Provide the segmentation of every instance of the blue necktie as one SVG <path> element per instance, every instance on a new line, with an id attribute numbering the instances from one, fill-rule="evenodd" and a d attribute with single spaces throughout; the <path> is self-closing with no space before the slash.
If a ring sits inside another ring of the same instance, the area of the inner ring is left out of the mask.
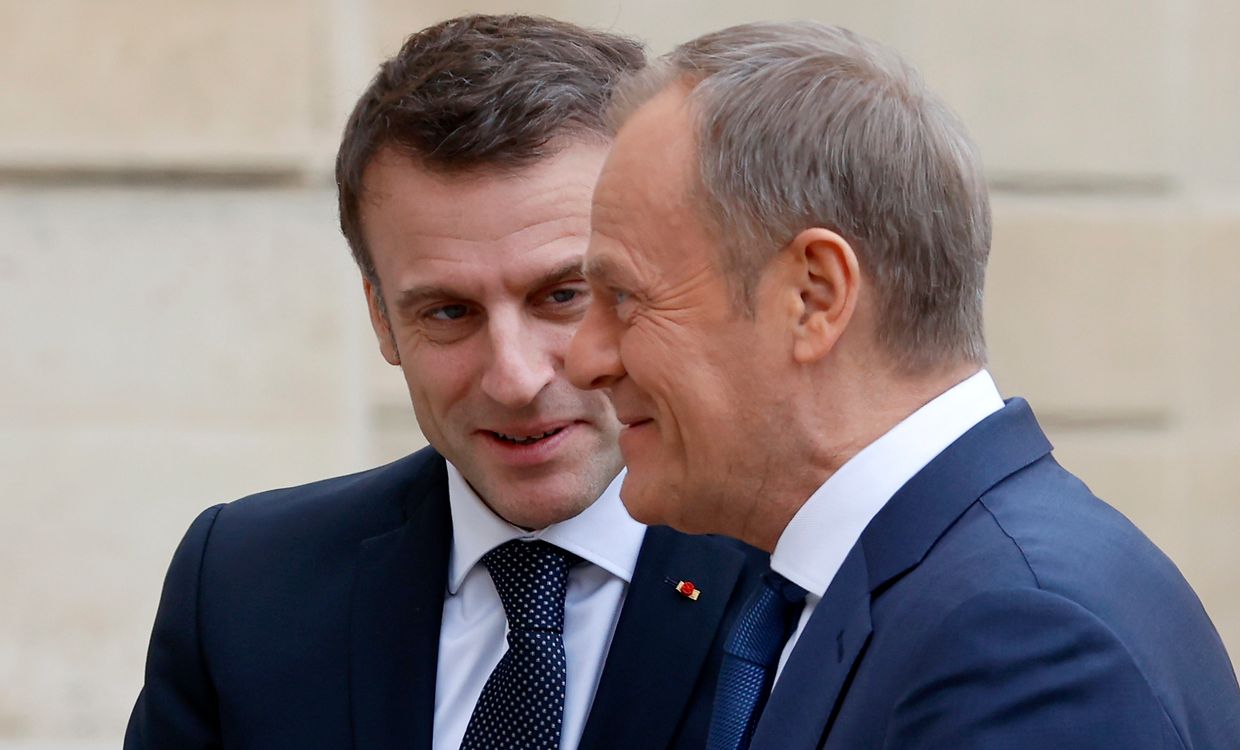
<path id="1" fill-rule="evenodd" d="M 797 621 L 806 596 L 806 591 L 775 572 L 769 570 L 736 622 L 725 646 L 716 691 L 706 750 L 744 750 L 748 747 L 763 705 L 771 689 L 780 654 Z"/>
<path id="2" fill-rule="evenodd" d="M 472 714 L 461 745 L 461 750 L 558 750 L 563 718 L 566 678 L 566 662 L 563 635 L 565 600 L 569 568 L 581 558 L 542 541 L 513 540 L 497 547 L 482 558 L 492 578 L 508 619 L 508 649 L 486 682 Z"/>

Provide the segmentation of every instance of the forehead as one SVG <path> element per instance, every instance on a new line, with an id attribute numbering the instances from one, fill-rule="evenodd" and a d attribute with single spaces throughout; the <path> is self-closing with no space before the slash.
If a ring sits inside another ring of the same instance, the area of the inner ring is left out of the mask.
<path id="1" fill-rule="evenodd" d="M 686 188 L 696 144 L 685 92 L 679 85 L 666 88 L 636 110 L 620 129 L 602 171 L 595 194 L 595 211 L 603 210 L 605 220 L 612 207 L 654 209 L 662 213 L 683 208 L 687 202 Z"/>
<path id="2" fill-rule="evenodd" d="M 580 252 L 588 234 L 591 192 L 607 150 L 604 144 L 577 143 L 567 146 L 545 161 L 511 172 L 494 170 L 465 174 L 445 174 L 425 169 L 414 160 L 389 148 L 381 151 L 366 168 L 360 210 L 363 233 L 381 281 L 404 283 L 409 275 L 475 264 L 537 263 L 538 258 L 549 255 L 560 257 L 574 247 Z"/>
<path id="3" fill-rule="evenodd" d="M 665 89 L 639 108 L 621 128 L 606 162 L 594 194 L 592 210 L 592 238 L 588 254 L 593 268 L 615 267 L 617 262 L 634 261 L 661 266 L 677 262 L 688 245 L 709 242 L 690 190 L 696 179 L 696 140 L 685 90 L 677 85 Z"/>
<path id="4" fill-rule="evenodd" d="M 494 239 L 543 221 L 588 214 L 590 195 L 606 154 L 605 144 L 573 143 L 544 160 L 519 169 L 486 168 L 462 173 L 448 173 L 424 168 L 415 159 L 390 148 L 381 149 L 367 166 L 363 176 L 363 190 L 359 207 L 364 230 L 380 225 L 386 230 L 399 222 L 404 230 L 429 235 L 445 235 L 478 240 Z"/>

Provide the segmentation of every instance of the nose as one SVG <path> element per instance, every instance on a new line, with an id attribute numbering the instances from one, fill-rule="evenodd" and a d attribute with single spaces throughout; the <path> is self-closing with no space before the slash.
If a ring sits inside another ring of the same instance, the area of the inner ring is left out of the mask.
<path id="1" fill-rule="evenodd" d="M 597 298 L 590 305 L 569 346 L 565 364 L 566 374 L 571 383 L 580 390 L 609 388 L 624 376 L 625 372 L 620 355 L 620 337 L 619 322 L 611 311 L 605 308 Z"/>
<path id="2" fill-rule="evenodd" d="M 558 346 L 562 352 L 563 337 L 556 337 L 533 326 L 525 326 L 514 320 L 505 325 L 502 320 L 493 320 L 490 332 L 492 358 L 481 380 L 482 390 L 488 397 L 509 408 L 517 409 L 532 403 L 538 395 L 556 376 L 556 359 L 553 350 L 557 345 L 554 339 L 559 338 Z"/>

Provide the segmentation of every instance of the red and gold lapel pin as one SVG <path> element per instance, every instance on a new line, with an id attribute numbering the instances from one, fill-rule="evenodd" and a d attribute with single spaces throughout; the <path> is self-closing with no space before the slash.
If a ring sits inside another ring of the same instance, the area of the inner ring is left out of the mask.
<path id="1" fill-rule="evenodd" d="M 669 577 L 664 580 L 674 586 L 675 590 L 683 596 L 692 601 L 697 601 L 701 595 L 701 590 L 697 588 L 693 582 L 685 580 L 681 580 L 675 581 Z"/>

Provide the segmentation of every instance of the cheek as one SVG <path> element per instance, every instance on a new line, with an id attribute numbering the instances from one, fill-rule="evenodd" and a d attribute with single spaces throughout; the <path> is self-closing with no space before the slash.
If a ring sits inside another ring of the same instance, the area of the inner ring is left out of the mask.
<path id="1" fill-rule="evenodd" d="M 641 388 L 653 396 L 672 399 L 687 380 L 692 380 L 696 363 L 701 359 L 696 342 L 686 337 L 676 337 L 664 328 L 642 320 L 637 323 L 620 338 L 619 353 L 626 374 Z"/>
<path id="2" fill-rule="evenodd" d="M 665 437 L 670 454 L 678 455 L 683 471 L 692 484 L 709 483 L 732 473 L 742 460 L 748 448 L 747 435 L 752 434 L 751 429 L 742 426 L 748 423 L 738 415 L 748 410 L 746 403 L 734 390 L 728 372 L 704 366 L 698 366 L 667 374 L 670 391 L 660 401 L 660 409 L 666 417 L 660 426 L 667 431 Z"/>
<path id="3" fill-rule="evenodd" d="M 416 347 L 406 348 L 407 354 L 402 356 L 402 370 L 416 410 L 420 419 L 429 414 L 439 421 L 443 421 L 450 412 L 467 398 L 476 380 L 471 364 L 473 360 L 470 351 L 472 347 L 465 343 L 442 347 L 420 342 Z"/>
<path id="4" fill-rule="evenodd" d="M 614 441 L 622 426 L 617 417 L 612 401 L 606 392 L 602 390 L 585 392 L 586 410 L 596 418 L 599 429 L 608 435 Z"/>
<path id="5" fill-rule="evenodd" d="M 543 334 L 547 349 L 562 368 L 573 337 L 582 319 L 578 318 L 569 322 L 554 321 L 547 324 L 548 328 Z"/>

